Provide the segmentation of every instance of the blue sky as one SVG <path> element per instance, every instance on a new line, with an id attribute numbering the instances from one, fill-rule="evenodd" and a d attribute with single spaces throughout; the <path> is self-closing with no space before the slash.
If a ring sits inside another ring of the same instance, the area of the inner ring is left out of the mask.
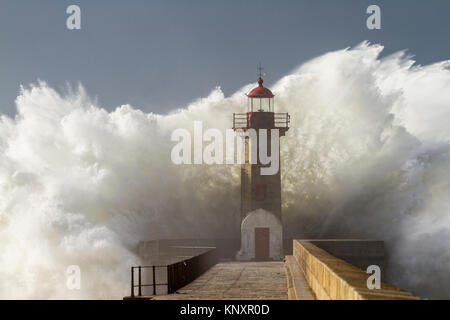
<path id="1" fill-rule="evenodd" d="M 0 113 L 14 115 L 15 109 L 14 102 L 21 84 L 27 85 L 41 79 L 62 92 L 67 82 L 74 85 L 81 81 L 91 97 L 96 97 L 101 106 L 110 110 L 121 104 L 129 103 L 148 112 L 166 113 L 210 92 L 218 84 L 227 95 L 248 83 L 256 80 L 256 66 L 260 61 L 265 68 L 267 86 L 272 83 L 306 60 L 331 50 L 341 49 L 367 40 L 385 45 L 385 54 L 404 49 L 415 55 L 418 63 L 425 64 L 450 58 L 450 0 L 414 0 L 379 1 L 353 0 L 281 0 L 277 1 L 229 0 L 152 1 L 148 0 L 87 0 L 77 1 L 55 0 L 0 0 Z M 82 30 L 73 31 L 66 29 L 66 7 L 74 3 L 81 7 Z M 366 26 L 366 8 L 371 4 L 378 4 L 382 11 L 382 30 L 368 30 Z"/>

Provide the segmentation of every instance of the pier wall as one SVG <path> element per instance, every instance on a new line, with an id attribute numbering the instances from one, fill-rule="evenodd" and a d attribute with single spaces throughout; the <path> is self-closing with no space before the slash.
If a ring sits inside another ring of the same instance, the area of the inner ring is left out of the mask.
<path id="1" fill-rule="evenodd" d="M 331 254 L 328 250 L 342 257 L 349 257 L 357 264 L 365 265 L 369 261 L 376 263 L 377 256 L 379 259 L 381 247 L 379 241 L 359 240 L 293 240 L 293 255 L 298 267 L 303 273 L 316 298 L 320 300 L 366 300 L 385 299 L 389 300 L 406 299 L 420 299 L 411 293 L 402 290 L 394 286 L 382 281 L 380 289 L 368 289 L 367 284 L 367 280 L 370 275 L 360 268 Z M 322 245 L 327 251 L 317 246 Z M 379 262 L 384 261 L 381 258 Z"/>

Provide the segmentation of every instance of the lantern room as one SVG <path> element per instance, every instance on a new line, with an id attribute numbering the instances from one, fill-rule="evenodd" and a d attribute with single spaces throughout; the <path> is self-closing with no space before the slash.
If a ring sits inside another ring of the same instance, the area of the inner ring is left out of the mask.
<path id="1" fill-rule="evenodd" d="M 240 129 L 245 130 L 250 128 L 257 129 L 279 129 L 281 137 L 289 128 L 289 124 L 290 118 L 288 113 L 275 113 L 274 108 L 274 95 L 269 89 L 264 87 L 261 70 L 262 70 L 261 66 L 258 67 L 259 72 L 259 76 L 257 81 L 258 85 L 247 94 L 248 100 L 247 113 L 233 113 L 233 129 L 236 130 Z"/>
<path id="2" fill-rule="evenodd" d="M 258 86 L 251 90 L 247 95 L 248 99 L 248 112 L 274 112 L 274 96 L 272 92 L 268 89 L 263 86 L 263 80 L 260 76 L 258 79 Z"/>

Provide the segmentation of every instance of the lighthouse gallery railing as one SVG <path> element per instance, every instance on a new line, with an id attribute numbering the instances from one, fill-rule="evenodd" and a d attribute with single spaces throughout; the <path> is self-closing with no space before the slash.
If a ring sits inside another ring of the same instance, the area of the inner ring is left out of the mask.
<path id="1" fill-rule="evenodd" d="M 249 113 L 233 113 L 233 129 L 246 129 L 250 127 L 250 122 Z M 287 113 L 273 113 L 274 117 L 274 122 L 273 120 L 274 128 L 289 128 L 290 120 L 290 115 Z"/>

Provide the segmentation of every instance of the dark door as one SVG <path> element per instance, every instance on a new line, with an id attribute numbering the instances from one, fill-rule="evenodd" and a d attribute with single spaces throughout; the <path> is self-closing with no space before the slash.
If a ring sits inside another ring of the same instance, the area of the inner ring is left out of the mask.
<path id="1" fill-rule="evenodd" d="M 255 260 L 268 260 L 269 258 L 269 228 L 255 228 Z"/>

